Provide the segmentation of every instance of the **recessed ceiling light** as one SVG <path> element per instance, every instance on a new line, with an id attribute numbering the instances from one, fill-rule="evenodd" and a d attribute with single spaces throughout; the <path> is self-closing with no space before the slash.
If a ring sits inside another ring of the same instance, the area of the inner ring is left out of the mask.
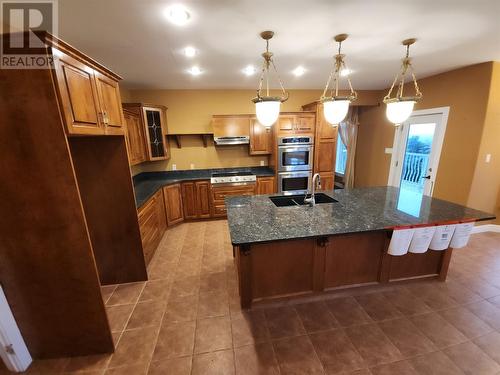
<path id="1" fill-rule="evenodd" d="M 185 25 L 189 20 L 190 18 L 190 14 L 186 8 L 182 5 L 178 4 L 176 4 L 169 6 L 165 11 L 165 15 L 168 20 L 172 23 L 179 26 Z"/>
<path id="2" fill-rule="evenodd" d="M 202 74 L 202 72 L 201 70 L 198 66 L 194 66 L 189 69 L 188 68 L 188 73 L 189 73 L 194 76 L 198 76 L 198 75 Z"/>
<path id="3" fill-rule="evenodd" d="M 256 70 L 254 66 L 252 65 L 248 65 L 242 70 L 245 75 L 250 76 L 251 76 L 256 73 Z"/>
<path id="4" fill-rule="evenodd" d="M 342 69 L 341 68 L 340 75 L 343 77 L 345 77 L 351 74 L 353 72 L 350 69 L 346 68 Z"/>
<path id="5" fill-rule="evenodd" d="M 299 66 L 295 68 L 292 73 L 296 76 L 298 77 L 302 76 L 305 72 L 306 71 L 304 67 L 300 66 Z"/>
<path id="6" fill-rule="evenodd" d="M 195 56 L 197 52 L 195 48 L 190 46 L 186 47 L 185 46 L 184 52 L 185 56 L 190 58 Z"/>

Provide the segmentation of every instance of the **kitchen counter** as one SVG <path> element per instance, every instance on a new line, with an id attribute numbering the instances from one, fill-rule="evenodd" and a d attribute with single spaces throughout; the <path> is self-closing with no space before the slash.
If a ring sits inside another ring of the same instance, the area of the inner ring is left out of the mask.
<path id="1" fill-rule="evenodd" d="M 405 225 L 440 223 L 454 220 L 475 219 L 479 221 L 493 219 L 494 215 L 479 211 L 442 200 L 405 192 L 393 187 L 374 187 L 339 190 L 323 192 L 339 201 L 335 203 L 318 204 L 314 207 L 304 206 L 276 207 L 267 196 L 235 197 L 226 199 L 229 228 L 233 245 L 238 245 L 281 240 L 318 237 L 342 234 L 375 231 Z"/>
<path id="2" fill-rule="evenodd" d="M 136 207 L 139 208 L 152 196 L 160 189 L 164 186 L 185 181 L 200 180 L 209 180 L 213 173 L 229 172 L 240 171 L 251 172 L 259 177 L 270 176 L 274 176 L 274 171 L 268 167 L 243 167 L 239 168 L 227 168 L 209 169 L 187 170 L 156 172 L 143 172 L 133 177 L 133 181 L 135 193 Z"/>

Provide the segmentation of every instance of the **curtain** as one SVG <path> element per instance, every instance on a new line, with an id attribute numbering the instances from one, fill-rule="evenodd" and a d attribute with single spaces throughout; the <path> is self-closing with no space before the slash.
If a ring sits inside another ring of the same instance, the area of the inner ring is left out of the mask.
<path id="1" fill-rule="evenodd" d="M 344 179 L 344 184 L 346 188 L 352 188 L 354 185 L 355 157 L 358 129 L 359 122 L 358 121 L 358 107 L 351 106 L 345 120 L 340 123 L 338 131 L 341 139 L 347 150 L 347 158 Z"/>

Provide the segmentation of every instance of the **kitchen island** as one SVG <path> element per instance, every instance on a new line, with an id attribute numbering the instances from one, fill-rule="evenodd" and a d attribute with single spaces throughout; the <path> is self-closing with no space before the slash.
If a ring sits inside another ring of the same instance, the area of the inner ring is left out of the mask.
<path id="1" fill-rule="evenodd" d="M 239 288 L 242 308 L 248 308 L 255 302 L 299 295 L 311 295 L 348 287 L 391 282 L 414 278 L 431 277 L 445 281 L 452 252 L 451 248 L 441 251 L 430 250 L 420 254 L 411 253 L 401 256 L 388 255 L 387 250 L 394 227 L 428 224 L 441 224 L 473 220 L 478 221 L 494 219 L 493 215 L 441 200 L 390 187 L 373 187 L 330 191 L 324 192 L 336 202 L 317 204 L 313 207 L 305 205 L 278 207 L 271 201 L 270 196 L 232 197 L 226 200 L 229 228 L 238 270 Z"/>

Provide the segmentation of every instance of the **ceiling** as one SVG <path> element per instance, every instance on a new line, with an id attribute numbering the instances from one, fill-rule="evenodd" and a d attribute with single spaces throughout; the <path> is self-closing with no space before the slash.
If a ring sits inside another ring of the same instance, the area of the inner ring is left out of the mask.
<path id="1" fill-rule="evenodd" d="M 404 50 L 400 43 L 403 38 L 417 37 L 418 41 L 412 48 L 411 52 L 418 77 L 424 77 L 459 67 L 481 62 L 500 59 L 500 0 L 494 0 L 224 0 L 61 0 L 59 4 L 59 36 L 124 77 L 124 85 L 129 88 L 174 89 L 200 89 L 219 88 L 256 89 L 258 81 L 258 74 L 247 78 L 241 71 L 247 65 L 261 66 L 261 54 L 266 45 L 259 37 L 259 31 L 270 29 L 276 31 L 269 47 L 275 55 L 275 61 L 286 88 L 322 89 L 330 70 L 335 47 L 332 39 L 335 34 L 346 33 L 350 35 L 343 48 L 348 66 L 353 72 L 351 79 L 356 89 L 381 89 L 389 86 L 399 66 Z M 174 2 L 180 2 L 188 8 L 191 14 L 190 23 L 181 27 L 168 23 L 163 10 Z M 195 46 L 200 52 L 190 60 L 180 52 L 187 45 Z M 193 65 L 198 65 L 204 72 L 195 78 L 185 71 Z M 302 77 L 295 77 L 291 71 L 300 64 L 307 70 Z"/>

